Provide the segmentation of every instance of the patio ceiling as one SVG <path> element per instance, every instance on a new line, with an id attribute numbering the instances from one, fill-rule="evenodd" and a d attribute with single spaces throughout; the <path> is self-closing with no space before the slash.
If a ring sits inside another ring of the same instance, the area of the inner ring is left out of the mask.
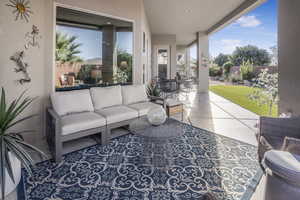
<path id="1" fill-rule="evenodd" d="M 176 34 L 177 44 L 187 45 L 196 39 L 196 32 L 204 32 L 208 34 L 212 33 L 236 19 L 243 14 L 266 1 L 267 0 L 183 0 L 144 0 L 145 8 L 150 24 L 152 34 Z"/>

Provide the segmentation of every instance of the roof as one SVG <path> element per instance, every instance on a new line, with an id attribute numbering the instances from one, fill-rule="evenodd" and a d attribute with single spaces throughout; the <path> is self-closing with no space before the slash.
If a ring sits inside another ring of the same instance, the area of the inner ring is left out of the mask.
<path id="1" fill-rule="evenodd" d="M 196 39 L 196 33 L 199 32 L 210 34 L 218 30 L 257 6 L 266 1 L 267 0 L 144 0 L 145 8 L 152 34 L 175 34 L 177 39 L 177 44 L 187 45 Z"/>

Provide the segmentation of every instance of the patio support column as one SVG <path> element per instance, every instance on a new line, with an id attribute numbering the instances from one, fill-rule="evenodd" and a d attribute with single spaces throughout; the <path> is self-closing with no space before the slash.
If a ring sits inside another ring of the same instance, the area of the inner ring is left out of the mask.
<path id="1" fill-rule="evenodd" d="M 103 68 L 102 72 L 103 82 L 108 83 L 113 83 L 113 79 L 115 71 L 116 59 L 116 51 L 115 47 L 116 43 L 116 30 L 115 26 L 111 25 L 107 25 L 102 27 L 102 62 Z"/>
<path id="2" fill-rule="evenodd" d="M 300 61 L 299 57 L 300 47 L 300 39 L 299 41 L 300 29 L 299 22 L 300 18 L 300 14 L 299 10 L 300 6 L 300 1 L 290 0 L 282 0 L 278 2 L 279 6 L 278 21 L 278 60 L 279 84 L 279 114 L 281 113 L 292 112 L 292 116 L 300 116 L 300 92 L 299 88 L 300 84 L 300 80 L 299 76 L 300 72 Z"/>
<path id="3" fill-rule="evenodd" d="M 191 74 L 190 71 L 191 66 L 190 65 L 191 63 L 190 50 L 188 46 L 185 50 L 186 56 L 186 61 L 185 59 L 186 65 L 186 70 L 187 68 L 186 74 L 188 78 L 189 76 L 189 79 Z"/>
<path id="4" fill-rule="evenodd" d="M 198 88 L 200 93 L 204 92 L 208 92 L 209 86 L 209 65 L 208 61 L 209 55 L 209 42 L 208 35 L 202 32 L 198 32 L 197 34 L 198 56 L 198 83 L 199 87 Z"/>

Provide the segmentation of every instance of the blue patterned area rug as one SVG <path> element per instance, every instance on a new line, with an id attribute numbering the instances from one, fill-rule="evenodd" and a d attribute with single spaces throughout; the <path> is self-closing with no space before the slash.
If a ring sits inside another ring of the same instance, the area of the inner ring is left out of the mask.
<path id="1" fill-rule="evenodd" d="M 210 192 L 219 200 L 249 200 L 261 178 L 262 172 L 257 161 L 257 150 L 254 146 L 200 129 L 174 120 L 174 123 L 180 123 L 184 131 L 184 135 L 177 138 L 170 139 L 164 142 L 152 142 L 145 138 L 129 134 L 112 140 L 108 146 L 97 145 L 64 155 L 64 161 L 57 165 L 49 160 L 38 164 L 32 178 L 23 170 L 23 179 L 19 187 L 19 199 L 34 200 L 101 200 L 122 199 L 139 200 L 143 199 L 154 200 L 200 199 L 205 193 Z"/>

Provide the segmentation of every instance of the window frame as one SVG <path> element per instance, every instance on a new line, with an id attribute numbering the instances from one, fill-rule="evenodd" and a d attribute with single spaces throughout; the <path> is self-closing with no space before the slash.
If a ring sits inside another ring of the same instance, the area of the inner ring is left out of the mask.
<path id="1" fill-rule="evenodd" d="M 75 90 L 88 89 L 92 87 L 104 87 L 114 85 L 131 85 L 135 83 L 136 81 L 135 75 L 136 67 L 136 21 L 133 19 L 126 18 L 113 15 L 104 12 L 98 11 L 93 11 L 88 9 L 84 9 L 79 7 L 71 6 L 66 4 L 54 2 L 53 5 L 53 32 L 52 36 L 53 40 L 52 45 L 53 45 L 52 56 L 52 75 L 51 79 L 52 81 L 52 85 L 51 87 L 54 92 Z M 56 88 L 55 86 L 56 74 L 55 67 L 56 69 L 56 59 L 55 55 L 56 45 L 55 43 L 56 39 L 56 26 L 58 21 L 63 21 L 57 19 L 57 12 L 56 12 L 58 7 L 74 10 L 86 13 L 97 15 L 114 19 L 126 21 L 132 23 L 132 30 L 131 28 L 132 34 L 132 81 L 131 83 L 127 83 L 121 84 L 122 83 L 112 84 L 104 84 L 86 85 L 70 87 L 60 88 Z"/>

